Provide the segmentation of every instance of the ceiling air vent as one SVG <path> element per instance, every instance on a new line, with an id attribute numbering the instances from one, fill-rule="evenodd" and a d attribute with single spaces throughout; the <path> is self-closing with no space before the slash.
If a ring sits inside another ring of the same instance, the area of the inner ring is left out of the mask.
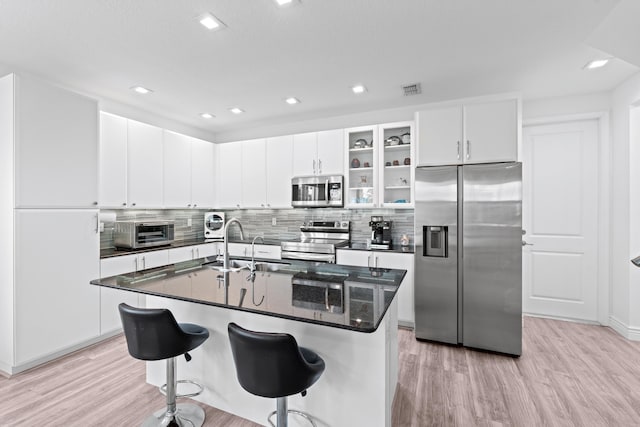
<path id="1" fill-rule="evenodd" d="M 416 84 L 412 84 L 403 86 L 402 87 L 404 94 L 404 96 L 410 96 L 417 95 L 421 93 L 421 87 L 420 83 L 414 83 Z"/>

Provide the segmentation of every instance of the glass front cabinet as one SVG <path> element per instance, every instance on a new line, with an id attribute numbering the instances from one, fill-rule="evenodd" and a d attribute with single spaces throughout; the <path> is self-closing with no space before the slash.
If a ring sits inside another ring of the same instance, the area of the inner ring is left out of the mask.
<path id="1" fill-rule="evenodd" d="M 412 121 L 345 129 L 345 147 L 347 151 L 345 170 L 349 171 L 345 179 L 345 203 L 346 207 L 381 208 L 414 208 L 413 184 L 415 172 L 414 167 L 414 126 Z"/>

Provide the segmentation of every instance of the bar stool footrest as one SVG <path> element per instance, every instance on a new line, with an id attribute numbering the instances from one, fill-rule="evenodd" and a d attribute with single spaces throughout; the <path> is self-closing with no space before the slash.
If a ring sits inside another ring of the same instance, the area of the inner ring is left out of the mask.
<path id="1" fill-rule="evenodd" d="M 316 423 L 314 421 L 312 416 L 306 413 L 301 411 L 293 410 L 290 409 L 286 411 L 289 415 L 289 413 L 297 415 L 307 420 L 313 427 L 317 427 Z M 277 412 L 278 411 L 273 411 L 268 415 L 267 419 L 269 423 L 272 427 L 277 427 L 271 420 L 271 419 Z"/>
<path id="2" fill-rule="evenodd" d="M 179 380 L 175 382 L 178 384 L 190 384 L 195 386 L 199 389 L 197 392 L 185 394 L 180 394 L 176 393 L 176 398 L 185 398 L 194 397 L 200 395 L 204 391 L 204 387 L 200 384 L 194 381 L 188 380 Z M 158 387 L 161 394 L 166 396 L 166 392 L 167 384 L 163 384 L 162 386 Z"/>

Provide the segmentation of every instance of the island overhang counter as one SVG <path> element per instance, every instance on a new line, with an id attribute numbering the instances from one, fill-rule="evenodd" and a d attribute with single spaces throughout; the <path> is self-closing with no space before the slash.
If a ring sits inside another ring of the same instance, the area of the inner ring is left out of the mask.
<path id="1" fill-rule="evenodd" d="M 210 339 L 192 353 L 193 360 L 187 364 L 183 357 L 178 359 L 178 378 L 195 380 L 206 388 L 196 399 L 209 405 L 265 425 L 267 414 L 275 409 L 275 400 L 253 396 L 242 389 L 237 381 L 227 333 L 227 324 L 233 322 L 251 330 L 289 333 L 295 337 L 300 345 L 314 350 L 325 360 L 327 368 L 318 382 L 311 387 L 306 397 L 296 395 L 289 398 L 289 407 L 313 414 L 320 426 L 390 426 L 392 405 L 397 382 L 398 363 L 397 342 L 397 304 L 395 295 L 407 271 L 303 262 L 279 263 L 257 263 L 252 271 L 250 262 L 236 261 L 234 270 L 225 275 L 214 258 L 204 258 L 150 270 L 93 280 L 92 284 L 146 295 L 146 307 L 162 307 L 170 309 L 178 321 L 199 324 L 210 329 Z M 165 382 L 164 362 L 147 362 L 147 382 L 159 386 Z M 305 425 L 291 415 L 290 426 Z"/>

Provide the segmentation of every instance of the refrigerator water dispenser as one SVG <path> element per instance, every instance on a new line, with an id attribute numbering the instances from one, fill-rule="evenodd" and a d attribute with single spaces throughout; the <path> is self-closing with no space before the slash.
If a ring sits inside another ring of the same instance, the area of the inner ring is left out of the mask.
<path id="1" fill-rule="evenodd" d="M 423 256 L 432 257 L 448 257 L 447 245 L 448 235 L 448 226 L 423 226 L 423 240 L 424 244 L 423 248 Z"/>

